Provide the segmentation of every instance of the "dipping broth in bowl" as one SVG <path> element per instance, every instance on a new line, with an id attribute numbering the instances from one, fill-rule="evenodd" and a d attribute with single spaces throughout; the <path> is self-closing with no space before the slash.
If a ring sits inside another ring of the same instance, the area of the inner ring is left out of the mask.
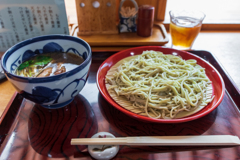
<path id="1" fill-rule="evenodd" d="M 82 90 L 86 83 L 92 59 L 92 55 L 91 48 L 87 42 L 77 37 L 65 35 L 47 35 L 36 37 L 23 41 L 15 45 L 5 52 L 1 60 L 1 64 L 6 76 L 21 96 L 48 109 L 54 109 L 63 107 L 69 104 L 74 98 Z"/>
<path id="2" fill-rule="evenodd" d="M 54 53 L 49 53 L 39 54 L 22 63 L 16 70 L 15 74 L 20 76 L 27 77 L 46 77 L 60 74 L 71 70 L 75 68 L 85 61 L 82 57 L 70 52 L 69 53 L 63 52 L 52 52 Z"/>

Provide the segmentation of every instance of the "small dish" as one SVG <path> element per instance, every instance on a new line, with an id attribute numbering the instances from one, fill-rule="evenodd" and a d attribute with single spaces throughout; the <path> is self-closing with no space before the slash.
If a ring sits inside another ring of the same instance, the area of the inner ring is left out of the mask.
<path id="1" fill-rule="evenodd" d="M 101 160 L 107 160 L 112 158 L 117 154 L 119 150 L 119 146 L 117 145 L 111 146 L 93 145 L 89 145 L 88 147 L 88 151 L 93 158 Z M 101 132 L 97 133 L 90 138 L 114 138 L 116 137 L 112 134 L 107 132 Z"/>
<path id="2" fill-rule="evenodd" d="M 169 48 L 165 48 L 158 46 L 145 46 L 141 47 L 138 47 L 125 50 L 119 52 L 113 55 L 104 61 L 99 68 L 97 74 L 97 82 L 98 88 L 103 97 L 114 107 L 124 113 L 130 116 L 139 120 L 150 122 L 163 123 L 180 123 L 194 120 L 202 117 L 208 114 L 218 107 L 217 106 L 221 103 L 221 102 L 223 98 L 225 90 L 225 86 L 222 78 L 218 71 L 209 63 L 203 59 L 191 53 L 184 51 L 177 50 Z M 198 64 L 206 69 L 206 73 L 209 78 L 212 82 L 213 88 L 213 93 L 215 96 L 212 102 L 208 104 L 208 105 L 198 112 L 190 116 L 182 118 L 176 119 L 155 119 L 139 115 L 128 110 L 122 107 L 115 102 L 110 96 L 105 86 L 105 77 L 109 69 L 115 64 L 122 59 L 127 57 L 141 54 L 142 52 L 148 50 L 162 51 L 165 54 L 171 54 L 181 56 L 184 60 L 191 59 L 196 59 Z"/>

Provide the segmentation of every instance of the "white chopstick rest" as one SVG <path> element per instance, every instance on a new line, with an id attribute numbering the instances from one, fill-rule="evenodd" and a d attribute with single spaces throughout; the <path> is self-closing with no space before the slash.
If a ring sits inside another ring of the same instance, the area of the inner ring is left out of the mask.
<path id="1" fill-rule="evenodd" d="M 119 146 L 114 144 L 109 145 L 101 144 L 99 145 L 88 145 L 88 151 L 93 158 L 100 160 L 107 160 L 112 158 L 117 154 L 119 150 Z M 100 132 L 92 136 L 92 138 L 88 138 L 88 140 L 95 139 L 104 139 L 108 138 L 115 139 L 115 136 L 110 133 L 106 132 Z M 99 136 L 102 137 L 104 138 L 99 138 Z M 71 143 L 73 146 L 72 142 Z"/>
<path id="2" fill-rule="evenodd" d="M 88 138 L 72 139 L 71 144 L 74 145 L 104 145 L 102 144 L 109 145 L 132 145 L 153 146 L 231 146 L 240 145 L 240 141 L 238 137 L 237 136 L 227 135 L 201 135 L 197 136 L 153 136 L 133 137 L 129 137 L 109 138 L 92 138 L 90 139 Z"/>

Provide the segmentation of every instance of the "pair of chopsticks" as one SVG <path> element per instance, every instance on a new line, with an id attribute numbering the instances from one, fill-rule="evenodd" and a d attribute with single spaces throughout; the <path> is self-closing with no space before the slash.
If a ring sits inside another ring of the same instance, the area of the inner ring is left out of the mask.
<path id="1" fill-rule="evenodd" d="M 227 135 L 202 135 L 198 136 L 151 136 L 133 137 L 129 137 L 109 138 L 75 138 L 71 140 L 71 145 L 130 145 L 151 146 L 231 146 L 240 145 L 240 141 L 238 137 L 237 136 Z"/>

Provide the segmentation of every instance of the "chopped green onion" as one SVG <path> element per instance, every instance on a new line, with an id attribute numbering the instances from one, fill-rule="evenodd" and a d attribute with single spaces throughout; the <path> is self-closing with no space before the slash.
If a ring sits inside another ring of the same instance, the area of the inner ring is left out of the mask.
<path id="1" fill-rule="evenodd" d="M 19 66 L 18 69 L 18 70 L 22 70 L 27 67 L 32 66 L 39 66 L 37 65 L 43 66 L 48 64 L 52 59 L 51 57 L 47 56 L 40 56 L 38 57 L 34 60 L 30 60 L 26 61 Z"/>

